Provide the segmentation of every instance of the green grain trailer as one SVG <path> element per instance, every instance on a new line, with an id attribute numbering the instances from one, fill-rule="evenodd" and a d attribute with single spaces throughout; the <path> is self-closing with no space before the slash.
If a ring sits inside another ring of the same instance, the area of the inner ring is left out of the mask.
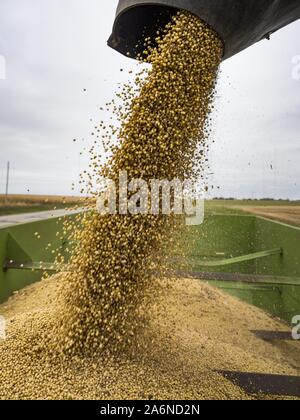
<path id="1" fill-rule="evenodd" d="M 260 217 L 243 215 L 215 215 L 206 217 L 204 224 L 196 227 L 187 227 L 182 246 L 187 256 L 184 272 L 180 274 L 206 281 L 247 302 L 261 308 L 290 323 L 293 317 L 300 314 L 300 228 L 295 227 Z M 0 302 L 5 301 L 13 292 L 41 279 L 43 271 L 55 272 L 59 269 L 53 264 L 54 258 L 53 249 L 60 249 L 67 261 L 68 257 L 67 249 L 70 245 L 68 238 L 56 234 L 62 230 L 62 219 L 57 218 L 19 225 L 0 229 Z M 180 254 L 173 257 L 180 260 Z M 40 236 L 38 240 L 36 233 Z"/>

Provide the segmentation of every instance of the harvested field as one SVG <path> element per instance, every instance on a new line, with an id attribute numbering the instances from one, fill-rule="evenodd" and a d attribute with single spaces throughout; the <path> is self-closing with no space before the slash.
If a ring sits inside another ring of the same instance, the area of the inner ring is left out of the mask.
<path id="1" fill-rule="evenodd" d="M 52 204 L 62 203 L 63 202 L 67 204 L 76 204 L 80 201 L 80 197 L 71 196 L 39 195 L 13 194 L 6 196 L 0 193 L 0 205 L 3 205 L 6 201 L 10 205 L 28 205 L 41 204 L 45 203 Z"/>
<path id="2" fill-rule="evenodd" d="M 174 280 L 166 286 L 167 296 L 163 296 L 151 309 L 152 317 L 146 336 L 148 337 L 148 349 L 146 353 L 113 361 L 104 361 L 99 358 L 78 358 L 64 362 L 59 359 L 45 361 L 39 351 L 38 343 L 41 334 L 55 319 L 60 309 L 60 295 L 61 279 L 58 275 L 31 286 L 18 293 L 6 303 L 0 306 L 0 314 L 5 316 L 8 322 L 7 339 L 0 342 L 0 399 L 7 399 L 159 399 L 268 399 L 272 397 L 262 395 L 250 396 L 217 373 L 216 370 L 237 370 L 245 372 L 271 373 L 289 375 L 300 375 L 300 359 L 298 343 L 286 342 L 270 344 L 254 336 L 249 330 L 288 331 L 287 325 L 273 319 L 260 310 L 243 303 L 205 284 L 195 280 Z"/>
<path id="3" fill-rule="evenodd" d="M 279 205 L 275 206 L 237 206 L 233 208 L 253 214 L 265 217 L 285 223 L 291 224 L 296 226 L 300 226 L 300 206 L 295 205 L 291 206 L 282 206 Z"/>
<path id="4" fill-rule="evenodd" d="M 60 196 L 34 195 L 0 195 L 0 216 L 36 212 L 51 210 L 55 209 L 53 208 L 61 209 L 78 205 L 80 202 L 80 197 L 66 196 L 68 197 Z"/>

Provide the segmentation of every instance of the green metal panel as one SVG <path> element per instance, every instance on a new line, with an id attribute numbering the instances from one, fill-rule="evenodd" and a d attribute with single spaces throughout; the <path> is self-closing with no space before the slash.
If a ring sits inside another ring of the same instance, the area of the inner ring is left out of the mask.
<path id="1" fill-rule="evenodd" d="M 300 314 L 300 286 L 277 285 L 267 284 L 260 284 L 258 285 L 250 283 L 228 282 L 218 280 L 218 281 L 210 280 L 208 283 L 250 304 L 260 308 L 268 312 L 274 316 L 282 319 L 286 321 L 290 324 L 293 317 Z"/>
<path id="2" fill-rule="evenodd" d="M 38 262 L 42 261 L 53 262 L 55 257 L 51 250 L 59 248 L 63 250 L 65 246 L 65 240 L 61 240 L 55 233 L 62 230 L 62 221 L 59 219 L 50 219 L 48 220 L 18 225 L 0 230 L 0 302 L 4 301 L 15 291 L 19 290 L 28 285 L 41 279 L 41 272 L 37 271 L 26 271 L 14 269 L 7 270 L 3 269 L 6 260 L 25 262 L 35 261 Z M 37 231 L 41 237 L 39 240 L 35 235 Z M 48 243 L 51 243 L 52 247 L 47 249 Z"/>
<path id="3" fill-rule="evenodd" d="M 267 250 L 239 256 L 221 259 L 209 260 L 198 260 L 198 265 L 205 267 L 223 267 L 231 265 L 242 264 L 240 263 L 248 262 L 268 257 L 275 256 L 283 256 L 283 251 L 280 247 L 275 249 Z"/>
<path id="4" fill-rule="evenodd" d="M 299 259 L 300 229 L 255 216 L 215 215 L 206 218 L 203 225 L 196 227 L 188 227 L 176 255 L 182 254 L 187 255 L 189 262 L 189 271 L 200 271 L 205 260 L 209 283 L 249 303 L 259 307 L 278 317 L 290 322 L 293 316 L 300 314 L 300 263 Z M 0 229 L 0 303 L 8 298 L 11 293 L 41 279 L 41 271 L 32 271 L 31 268 L 39 268 L 39 261 L 46 263 L 44 267 L 51 268 L 51 263 L 55 260 L 51 250 L 58 247 L 61 251 L 66 247 L 67 238 L 61 239 L 55 234 L 62 229 L 62 222 L 57 219 L 42 221 Z M 238 275 L 237 280 L 233 281 L 224 280 L 225 274 L 221 277 L 220 272 L 232 276 Z M 231 258 L 231 264 L 219 264 Z M 214 273 L 219 273 L 220 280 L 215 280 Z M 36 239 L 35 232 L 39 233 L 41 239 Z M 25 264 L 21 267 L 16 266 L 16 262 Z M 48 243 L 53 244 L 50 249 L 46 249 Z M 283 255 L 278 251 L 283 248 Z"/>
<path id="5" fill-rule="evenodd" d="M 257 249 L 263 250 L 279 246 L 279 247 L 283 248 L 284 253 L 283 258 L 272 257 L 264 260 L 256 261 L 255 273 L 266 275 L 275 273 L 279 276 L 283 276 L 300 277 L 300 228 L 295 227 L 278 222 L 259 217 L 257 216 L 255 224 L 255 241 Z"/>
<path id="6" fill-rule="evenodd" d="M 201 262 L 206 260 L 213 263 L 214 259 L 217 263 L 225 259 L 236 258 L 238 263 L 231 267 L 227 267 L 225 272 L 231 272 L 292 277 L 300 277 L 300 228 L 295 227 L 259 217 L 252 216 L 230 215 L 215 215 L 206 217 L 203 225 L 195 227 L 188 227 L 183 242 L 184 248 L 188 256 L 197 263 L 197 268 L 201 267 Z M 283 248 L 283 256 L 274 251 L 274 256 L 268 256 L 268 258 L 257 258 L 252 261 L 247 260 L 245 256 Z M 204 263 L 205 267 L 211 264 Z M 211 271 L 216 271 L 214 266 Z M 223 266 L 221 271 L 224 271 Z"/>
<path id="7" fill-rule="evenodd" d="M 300 229 L 260 217 L 235 215 L 214 215 L 207 218 L 202 226 L 189 228 L 185 240 L 189 264 L 190 271 L 202 271 L 204 266 L 206 271 L 213 273 L 229 273 L 244 274 L 265 276 L 265 283 L 261 280 L 258 285 L 250 281 L 246 282 L 214 280 L 209 280 L 210 283 L 234 296 L 263 309 L 278 317 L 283 319 L 290 323 L 293 316 L 300 315 Z M 261 256 L 263 251 L 268 251 L 264 258 L 257 258 L 252 261 L 242 262 L 248 254 L 256 254 Z M 233 258 L 230 265 L 220 265 L 224 259 Z M 283 249 L 283 254 L 277 253 L 271 254 L 270 250 L 279 249 Z"/>
<path id="8" fill-rule="evenodd" d="M 196 258 L 200 261 L 206 259 L 210 261 L 214 259 L 217 261 L 221 259 L 236 257 L 258 251 L 256 248 L 255 227 L 255 216 L 247 216 L 215 215 L 206 217 L 204 223 L 199 226 L 186 228 L 186 234 L 183 240 L 185 249 L 188 255 Z M 226 271 L 230 272 L 253 273 L 255 266 L 255 261 L 245 261 L 236 266 L 228 266 Z M 195 270 L 199 267 L 195 262 L 189 266 L 191 270 Z M 214 267 L 208 268 L 208 271 L 215 271 Z"/>

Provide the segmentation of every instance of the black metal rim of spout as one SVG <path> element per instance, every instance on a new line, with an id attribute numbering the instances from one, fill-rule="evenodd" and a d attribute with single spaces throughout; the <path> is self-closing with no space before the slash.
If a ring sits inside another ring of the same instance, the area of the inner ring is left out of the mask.
<path id="1" fill-rule="evenodd" d="M 223 60 L 227 59 L 244 50 L 265 38 L 270 39 L 271 34 L 300 18 L 300 0 L 155 0 L 119 0 L 116 17 L 112 34 L 108 42 L 109 46 L 123 54 L 133 58 L 143 51 L 143 40 L 150 35 L 151 40 L 155 40 L 157 30 L 165 26 L 177 11 L 184 10 L 192 13 L 211 27 L 223 42 L 224 49 Z"/>
<path id="2" fill-rule="evenodd" d="M 166 26 L 171 20 L 173 16 L 182 9 L 174 6 L 160 5 L 147 2 L 149 3 L 141 3 L 127 7 L 116 17 L 113 28 L 113 32 L 108 41 L 109 46 L 122 54 L 128 57 L 135 59 L 139 56 L 144 56 L 143 52 L 145 48 L 143 41 L 145 38 L 150 37 L 152 41 L 152 46 L 156 45 L 155 39 L 157 36 L 157 32 Z M 151 10 L 151 13 L 147 13 L 146 9 Z M 222 38 L 219 36 L 220 40 L 223 42 Z M 133 27 L 135 31 L 131 31 Z M 199 16 L 194 15 L 199 19 Z M 212 27 L 211 29 L 216 32 Z"/>

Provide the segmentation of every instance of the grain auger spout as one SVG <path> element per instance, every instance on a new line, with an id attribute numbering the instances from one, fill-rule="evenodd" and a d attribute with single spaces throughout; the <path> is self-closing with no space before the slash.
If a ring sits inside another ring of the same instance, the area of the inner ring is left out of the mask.
<path id="1" fill-rule="evenodd" d="M 178 10 L 186 10 L 196 15 L 214 29 L 224 42 L 224 60 L 236 54 L 263 39 L 268 38 L 275 32 L 300 18 L 300 0 L 155 0 L 120 0 L 118 6 L 112 34 L 108 41 L 108 45 L 123 54 L 135 58 L 144 50 L 143 40 L 147 37 L 151 37 L 154 41 L 157 31 L 166 25 Z"/>

